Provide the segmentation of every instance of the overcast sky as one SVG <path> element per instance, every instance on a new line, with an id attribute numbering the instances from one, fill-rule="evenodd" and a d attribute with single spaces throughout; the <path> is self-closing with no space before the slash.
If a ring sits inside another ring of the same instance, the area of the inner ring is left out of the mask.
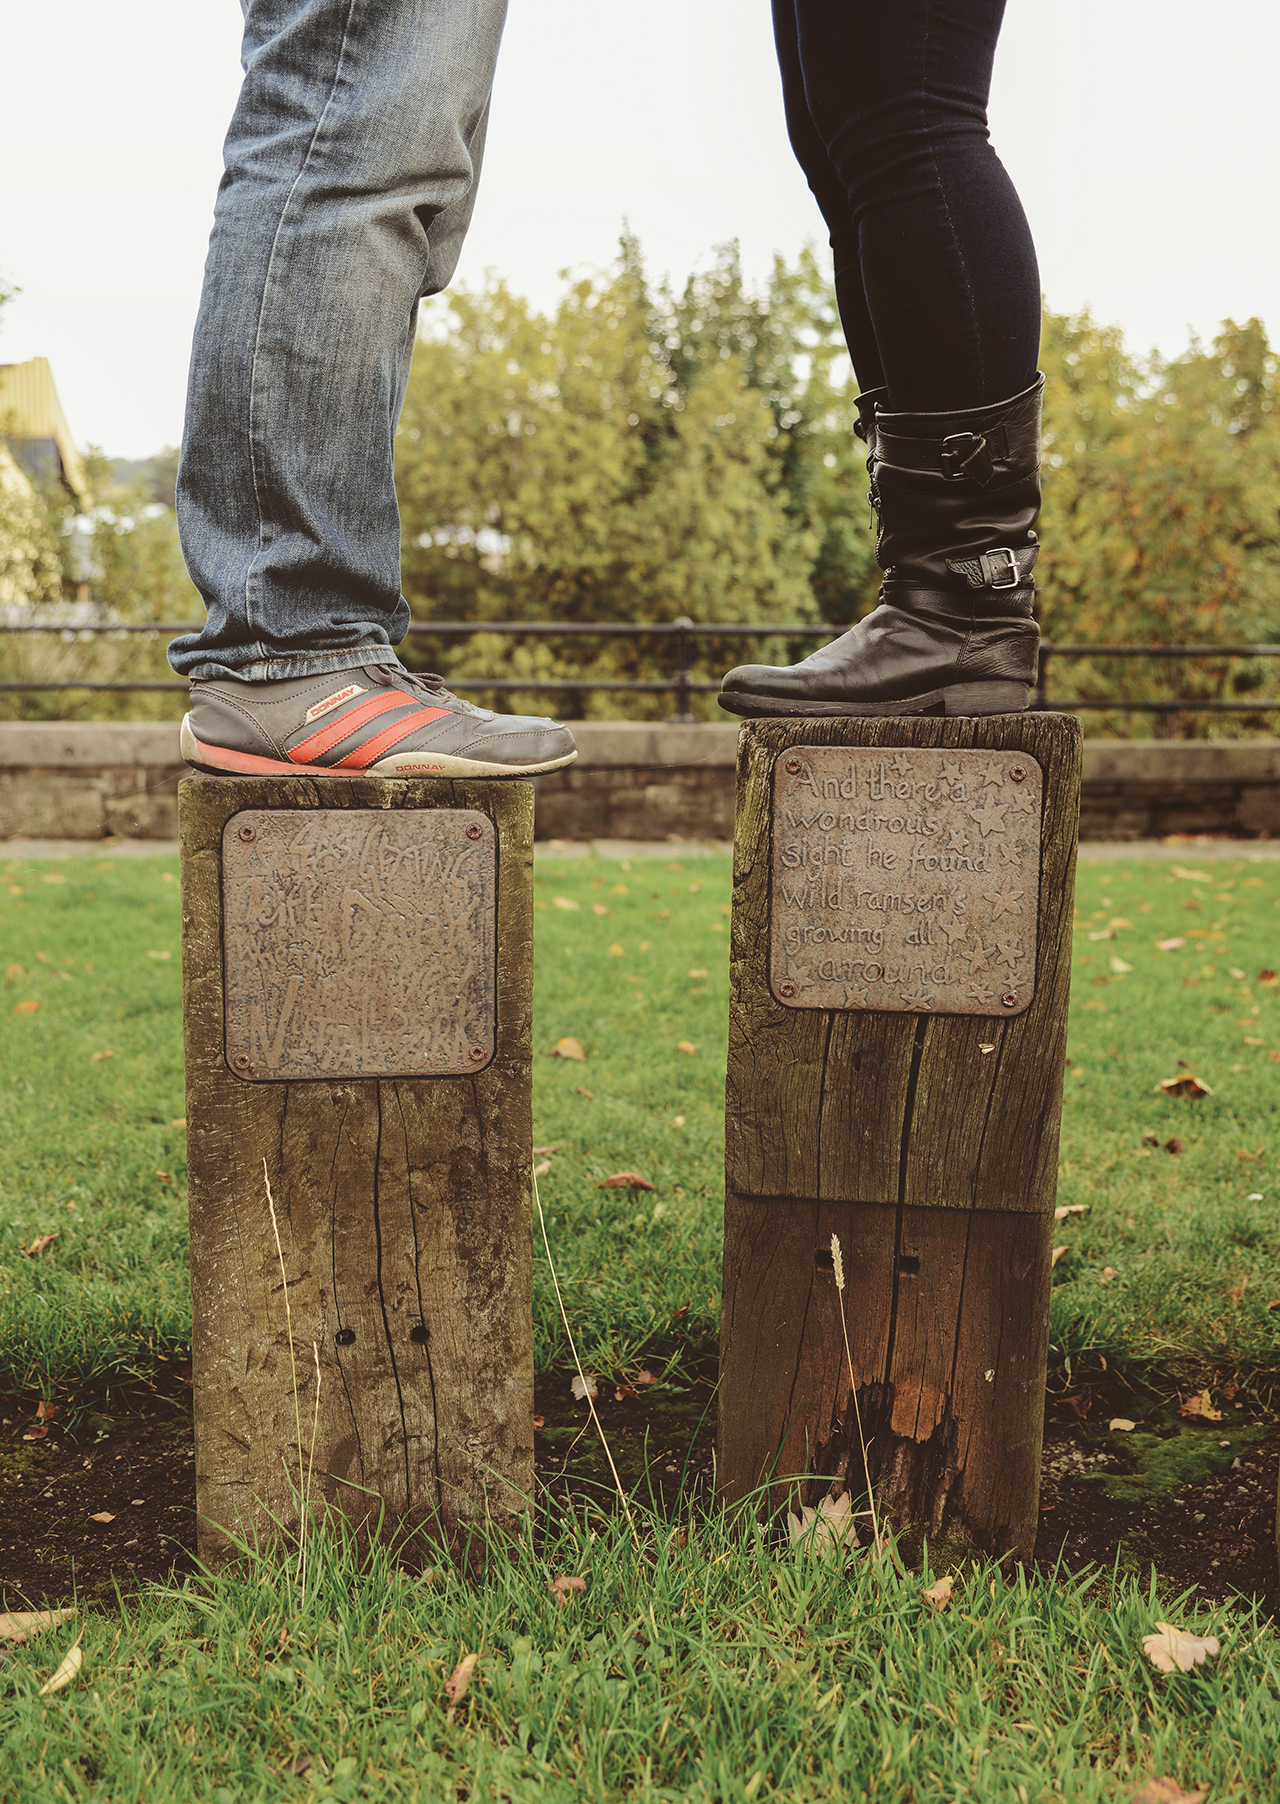
<path id="1" fill-rule="evenodd" d="M 9 8 L 4 31 L 8 76 L 0 122 L 0 271 L 24 290 L 0 323 L 0 362 L 48 356 L 76 439 L 131 458 L 179 438 L 185 371 L 225 132 L 237 88 L 240 12 L 235 0 L 63 0 L 62 5 Z M 1276 238 L 1275 72 L 1280 65 L 1280 9 L 1275 0 L 1074 0 L 1010 0 L 991 104 L 993 139 L 1021 191 L 1037 240 L 1047 301 L 1060 311 L 1085 307 L 1123 327 L 1132 349 L 1179 352 L 1192 329 L 1208 336 L 1222 317 L 1260 315 L 1280 339 L 1280 253 Z M 490 267 L 542 306 L 554 302 L 561 268 L 609 263 L 624 217 L 640 236 L 651 271 L 681 279 L 720 242 L 737 236 L 750 274 L 824 232 L 786 143 L 772 55 L 768 0 L 651 0 L 642 8 L 602 5 L 600 0 L 512 0 L 479 205 L 457 279 L 476 283 Z"/>

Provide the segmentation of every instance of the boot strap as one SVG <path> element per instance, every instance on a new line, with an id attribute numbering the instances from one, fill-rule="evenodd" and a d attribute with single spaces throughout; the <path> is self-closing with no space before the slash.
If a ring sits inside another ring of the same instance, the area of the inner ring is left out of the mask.
<path id="1" fill-rule="evenodd" d="M 947 566 L 953 573 L 963 576 L 970 588 L 1012 589 L 1029 579 L 1038 555 L 1039 544 L 1032 544 L 1022 548 L 997 547 L 972 559 L 946 559 Z"/>
<path id="2" fill-rule="evenodd" d="M 970 599 L 965 591 L 929 589 L 913 584 L 898 584 L 890 577 L 881 585 L 880 598 L 883 603 L 908 614 L 940 615 L 951 620 L 979 617 L 988 620 L 999 617 L 1030 620 L 1034 618 L 1035 588 L 1029 583 L 1015 590 L 988 592 L 981 600 Z"/>
<path id="3" fill-rule="evenodd" d="M 1039 440 L 1038 419 L 994 425 L 984 433 L 968 431 L 953 433 L 939 440 L 906 437 L 890 432 L 877 420 L 877 451 L 880 462 L 901 468 L 942 475 L 947 481 L 969 479 L 986 488 L 998 473 L 1011 477 L 1034 471 L 1039 463 Z"/>

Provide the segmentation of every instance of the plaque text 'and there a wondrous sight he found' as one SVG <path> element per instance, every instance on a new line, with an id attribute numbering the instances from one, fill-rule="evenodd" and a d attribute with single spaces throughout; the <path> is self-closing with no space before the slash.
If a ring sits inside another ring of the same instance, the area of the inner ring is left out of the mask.
<path id="1" fill-rule="evenodd" d="M 940 1013 L 1008 1017 L 1024 1011 L 1034 995 L 1043 773 L 1037 761 L 1021 753 L 807 746 L 783 752 L 774 764 L 770 986 L 778 1001 L 795 1008 Z"/>

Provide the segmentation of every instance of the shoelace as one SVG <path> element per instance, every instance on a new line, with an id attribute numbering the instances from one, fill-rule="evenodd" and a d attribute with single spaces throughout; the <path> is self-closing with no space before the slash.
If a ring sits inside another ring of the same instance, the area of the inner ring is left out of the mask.
<path id="1" fill-rule="evenodd" d="M 390 686 L 402 689 L 407 688 L 414 693 L 438 706 L 447 699 L 452 711 L 459 712 L 486 721 L 496 719 L 495 715 L 457 696 L 447 688 L 441 674 L 426 672 L 408 672 L 398 665 L 383 664 L 370 666 L 384 676 Z"/>

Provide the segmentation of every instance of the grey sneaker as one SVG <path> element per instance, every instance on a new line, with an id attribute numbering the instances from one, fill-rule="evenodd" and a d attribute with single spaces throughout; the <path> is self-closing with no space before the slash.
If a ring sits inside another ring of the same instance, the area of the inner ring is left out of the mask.
<path id="1" fill-rule="evenodd" d="M 578 756 L 571 733 L 562 724 L 546 718 L 499 715 L 472 705 L 449 692 L 438 675 L 406 673 L 397 663 L 374 664 L 329 675 L 251 682 L 228 679 L 196 680 L 191 683 L 191 705 L 181 727 L 181 752 L 187 763 L 212 774 L 304 774 L 467 777 L 528 775 L 564 767 Z"/>

